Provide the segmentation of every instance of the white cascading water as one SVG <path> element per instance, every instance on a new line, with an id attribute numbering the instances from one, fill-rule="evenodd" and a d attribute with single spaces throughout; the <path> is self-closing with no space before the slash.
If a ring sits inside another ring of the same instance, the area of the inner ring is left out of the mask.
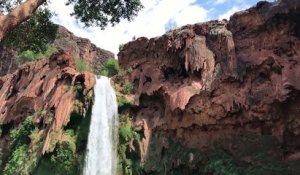
<path id="1" fill-rule="evenodd" d="M 110 83 L 110 79 L 106 77 L 96 77 L 96 84 L 94 88 L 95 95 L 95 99 L 94 104 L 92 109 L 92 113 L 89 131 L 88 140 L 87 151 L 85 159 L 84 175 L 116 175 L 117 153 L 116 148 L 118 143 L 117 136 L 117 130 L 118 132 L 117 123 L 118 119 L 117 108 L 117 104 L 115 92 Z"/>

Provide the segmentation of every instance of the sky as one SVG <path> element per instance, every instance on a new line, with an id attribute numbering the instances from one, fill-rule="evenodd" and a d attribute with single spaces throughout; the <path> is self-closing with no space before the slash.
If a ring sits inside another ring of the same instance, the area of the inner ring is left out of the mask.
<path id="1" fill-rule="evenodd" d="M 260 0 L 141 0 L 144 7 L 138 14 L 133 21 L 129 22 L 125 20 L 122 21 L 113 27 L 109 26 L 102 30 L 98 27 L 93 27 L 85 28 L 85 26 L 69 15 L 72 11 L 72 6 L 66 6 L 65 4 L 66 0 L 53 0 L 50 4 L 50 9 L 56 13 L 57 15 L 52 18 L 52 21 L 65 27 L 77 36 L 87 38 L 93 43 L 99 47 L 111 51 L 116 55 L 117 55 L 119 49 L 119 45 L 131 41 L 134 37 L 136 38 L 144 36 L 150 38 L 162 35 L 168 30 L 188 24 L 192 24 L 216 19 L 228 19 L 234 13 L 248 8 L 255 5 Z"/>

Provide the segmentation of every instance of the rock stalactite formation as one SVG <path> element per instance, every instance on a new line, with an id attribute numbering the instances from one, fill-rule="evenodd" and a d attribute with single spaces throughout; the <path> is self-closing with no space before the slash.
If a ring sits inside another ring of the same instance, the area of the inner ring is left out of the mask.
<path id="1" fill-rule="evenodd" d="M 165 133 L 183 145 L 190 148 L 210 149 L 215 144 L 225 139 L 231 139 L 246 132 L 262 136 L 268 135 L 274 138 L 279 142 L 282 159 L 289 159 L 289 157 L 299 160 L 300 128 L 299 106 L 300 102 L 300 34 L 300 1 L 292 0 L 283 0 L 272 3 L 262 2 L 247 10 L 234 14 L 229 21 L 213 21 L 191 25 L 187 25 L 181 28 L 171 31 L 160 37 L 150 39 L 140 38 L 125 45 L 123 50 L 118 54 L 121 67 L 126 70 L 132 69 L 127 77 L 135 86 L 135 103 L 138 109 L 135 122 L 140 123 L 145 121 L 152 132 L 152 137 L 159 132 Z M 229 152 L 237 149 L 227 142 Z"/>
<path id="2" fill-rule="evenodd" d="M 83 88 L 85 93 L 93 88 L 95 81 L 93 74 L 86 72 L 81 73 L 76 71 L 74 65 L 74 58 L 69 53 L 62 51 L 42 60 L 23 65 L 16 70 L 13 74 L 9 74 L 0 78 L 0 121 L 1 125 L 17 125 L 26 117 L 32 115 L 39 111 L 44 111 L 46 116 L 42 117 L 39 115 L 35 118 L 35 122 L 39 123 L 44 127 L 46 135 L 42 152 L 45 153 L 49 148 L 52 134 L 61 130 L 70 120 L 71 113 L 74 109 L 75 93 L 76 93 L 75 84 L 80 84 Z"/>

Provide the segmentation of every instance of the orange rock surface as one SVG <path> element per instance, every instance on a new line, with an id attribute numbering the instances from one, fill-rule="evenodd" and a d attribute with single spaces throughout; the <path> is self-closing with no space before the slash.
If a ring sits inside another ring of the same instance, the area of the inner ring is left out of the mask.
<path id="1" fill-rule="evenodd" d="M 51 133 L 60 131 L 69 122 L 75 98 L 74 84 L 80 80 L 85 92 L 86 92 L 92 89 L 95 82 L 95 79 L 93 74 L 86 72 L 76 72 L 74 64 L 74 59 L 71 54 L 61 51 L 58 53 L 53 55 L 49 58 L 45 58 L 28 64 L 23 65 L 16 70 L 13 74 L 9 74 L 3 77 L 0 77 L 0 122 L 2 125 L 7 124 L 17 124 L 27 116 L 36 114 L 39 111 L 45 111 L 48 116 L 41 119 L 36 118 L 37 122 L 44 124 L 45 140 L 43 148 L 43 153 L 48 150 L 51 140 Z M 51 122 L 47 124 L 46 118 L 50 118 Z"/>

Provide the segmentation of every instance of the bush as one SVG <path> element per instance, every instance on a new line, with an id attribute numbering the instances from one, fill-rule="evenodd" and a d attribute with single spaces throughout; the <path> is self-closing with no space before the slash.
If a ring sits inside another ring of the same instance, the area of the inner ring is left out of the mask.
<path id="1" fill-rule="evenodd" d="M 23 145 L 18 147 L 13 151 L 9 161 L 7 163 L 4 169 L 4 174 L 7 175 L 17 175 L 15 174 L 21 175 L 25 175 L 27 171 L 26 172 L 25 164 L 27 163 L 29 155 L 28 154 L 27 149 L 28 151 L 28 147 L 27 145 Z"/>
<path id="2" fill-rule="evenodd" d="M 123 88 L 122 89 L 125 94 L 131 94 L 133 92 L 134 88 L 133 84 L 129 82 L 126 82 L 123 86 Z"/>
<path id="3" fill-rule="evenodd" d="M 17 174 L 22 175 L 28 175 L 31 170 L 32 166 L 36 163 L 37 159 L 34 157 L 34 153 L 32 152 L 29 153 L 29 146 L 28 146 L 32 139 L 35 144 L 37 144 L 33 146 L 38 146 L 39 144 L 38 130 L 34 126 L 32 122 L 32 116 L 29 116 L 23 121 L 19 127 L 12 130 L 11 129 L 10 136 L 11 152 L 12 152 L 7 163 L 5 164 L 4 173 L 6 175 L 13 175 Z M 33 151 L 32 148 L 31 151 Z"/>
<path id="4" fill-rule="evenodd" d="M 99 74 L 103 76 L 111 77 L 118 74 L 120 68 L 119 67 L 118 61 L 116 59 L 112 58 L 108 59 L 103 63 L 103 64 L 99 71 Z"/>
<path id="5" fill-rule="evenodd" d="M 117 96 L 118 108 L 126 108 L 131 106 L 132 105 L 124 96 L 120 95 L 117 94 Z"/>
<path id="6" fill-rule="evenodd" d="M 129 146 L 132 140 L 136 143 L 142 138 L 142 137 L 138 131 L 132 127 L 132 117 L 127 114 L 128 115 L 120 115 L 119 120 L 119 141 L 118 150 L 119 160 L 118 164 L 119 174 L 141 174 L 139 170 L 141 166 L 140 162 L 136 157 L 135 153 L 129 153 Z"/>
<path id="7" fill-rule="evenodd" d="M 17 58 L 20 63 L 24 63 L 32 61 L 37 60 L 43 57 L 48 57 L 57 52 L 58 52 L 58 49 L 57 48 L 52 46 L 48 46 L 46 50 L 43 52 L 35 52 L 31 50 L 27 50 L 20 53 L 17 57 Z"/>
<path id="8" fill-rule="evenodd" d="M 88 63 L 85 62 L 85 60 L 78 58 L 76 58 L 75 61 L 75 68 L 78 72 L 87 71 L 91 71 L 91 69 Z"/>
<path id="9" fill-rule="evenodd" d="M 125 126 L 120 126 L 119 130 L 119 134 L 120 138 L 124 139 L 126 141 L 130 141 L 133 137 L 133 129 L 128 125 L 123 125 Z"/>
<path id="10" fill-rule="evenodd" d="M 53 167 L 53 169 L 57 175 L 72 175 L 76 174 L 77 170 L 75 164 L 76 166 L 76 156 L 72 145 L 68 142 L 63 142 L 63 143 L 57 146 L 51 156 L 51 164 Z"/>
<path id="11" fill-rule="evenodd" d="M 35 128 L 32 122 L 32 116 L 30 116 L 25 119 L 25 120 L 19 127 L 14 129 L 10 132 L 10 136 L 11 146 L 13 148 L 24 144 L 28 144 L 30 143 L 30 139 L 29 136 L 34 128 Z"/>

